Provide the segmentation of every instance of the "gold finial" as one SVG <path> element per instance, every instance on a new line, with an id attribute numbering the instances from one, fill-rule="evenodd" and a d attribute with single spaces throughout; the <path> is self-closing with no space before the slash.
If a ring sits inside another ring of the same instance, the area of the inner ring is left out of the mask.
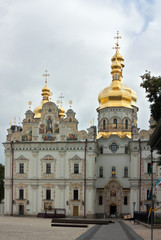
<path id="1" fill-rule="evenodd" d="M 122 38 L 121 37 L 120 35 L 119 37 L 119 31 L 117 31 L 117 36 L 114 37 L 114 39 L 117 39 L 117 42 L 115 44 L 116 46 L 112 48 L 117 50 L 120 49 L 118 40 Z"/>
<path id="2" fill-rule="evenodd" d="M 20 116 L 19 118 L 19 126 L 21 122 L 20 120 Z"/>
<path id="3" fill-rule="evenodd" d="M 28 102 L 29 108 L 30 109 L 31 109 L 32 101 L 30 101 Z"/>
<path id="4" fill-rule="evenodd" d="M 45 82 L 47 85 L 47 77 L 51 76 L 50 75 L 48 72 L 48 70 L 45 70 L 45 74 L 42 75 L 45 77 Z"/>
<path id="5" fill-rule="evenodd" d="M 14 117 L 14 123 L 16 126 L 16 117 Z"/>
<path id="6" fill-rule="evenodd" d="M 60 101 L 61 100 L 57 100 L 57 103 L 59 107 Z"/>
<path id="7" fill-rule="evenodd" d="M 72 103 L 72 100 L 70 100 L 69 102 L 70 106 L 70 110 L 71 109 L 73 101 Z"/>
<path id="8" fill-rule="evenodd" d="M 51 102 L 51 97 L 53 94 L 54 93 L 50 91 L 49 93 L 50 99 Z"/>
<path id="9" fill-rule="evenodd" d="M 90 126 L 94 126 L 94 119 L 92 120 L 90 120 Z"/>
<path id="10" fill-rule="evenodd" d="M 64 97 L 62 93 L 61 94 L 59 97 L 61 99 L 60 102 L 62 106 L 62 100 Z"/>
<path id="11" fill-rule="evenodd" d="M 9 124 L 10 126 L 11 129 L 11 120 Z"/>

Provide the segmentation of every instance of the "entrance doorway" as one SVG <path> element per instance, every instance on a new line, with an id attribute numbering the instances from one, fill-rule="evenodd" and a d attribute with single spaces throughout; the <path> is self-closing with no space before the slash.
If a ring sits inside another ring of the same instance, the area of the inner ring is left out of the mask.
<path id="1" fill-rule="evenodd" d="M 115 215 L 116 217 L 117 210 L 117 206 L 113 204 L 111 204 L 110 207 L 110 216 L 114 216 Z"/>
<path id="2" fill-rule="evenodd" d="M 73 216 L 78 216 L 78 206 L 73 206 Z"/>
<path id="3" fill-rule="evenodd" d="M 19 215 L 24 215 L 24 205 L 19 205 Z"/>

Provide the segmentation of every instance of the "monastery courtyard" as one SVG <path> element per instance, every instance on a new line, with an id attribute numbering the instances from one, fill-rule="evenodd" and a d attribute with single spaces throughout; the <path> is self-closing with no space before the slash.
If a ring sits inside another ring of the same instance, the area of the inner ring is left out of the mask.
<path id="1" fill-rule="evenodd" d="M 151 233 L 150 229 L 145 227 L 141 225 L 134 225 L 133 222 L 126 222 L 126 226 L 122 220 L 120 224 L 116 219 L 114 224 L 105 225 L 98 227 L 98 229 L 93 235 L 92 233 L 88 235 L 88 230 L 90 231 L 96 226 L 92 225 L 88 225 L 88 228 L 77 228 L 69 227 L 71 228 L 63 227 L 51 227 L 51 219 L 38 218 L 32 217 L 16 217 L 0 216 L 0 240 L 15 240 L 19 239 L 24 240 L 38 240 L 36 239 L 43 240 L 45 239 L 50 240 L 77 240 L 75 239 L 82 240 L 102 240 L 106 239 L 113 240 L 142 240 L 140 239 L 151 240 Z M 161 240 L 161 229 L 154 229 L 154 240 Z M 126 228 L 131 227 L 136 233 L 142 237 L 142 238 L 136 236 L 131 236 L 127 233 Z M 80 235 L 85 234 L 82 236 Z M 118 236 L 113 235 L 119 235 Z"/>

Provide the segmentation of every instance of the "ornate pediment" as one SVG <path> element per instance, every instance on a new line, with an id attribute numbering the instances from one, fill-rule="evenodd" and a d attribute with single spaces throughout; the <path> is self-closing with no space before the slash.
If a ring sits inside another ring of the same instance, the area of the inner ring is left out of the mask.
<path id="1" fill-rule="evenodd" d="M 28 160 L 22 155 L 20 156 L 15 160 Z"/>
<path id="2" fill-rule="evenodd" d="M 76 155 L 70 160 L 83 160 L 77 155 Z"/>

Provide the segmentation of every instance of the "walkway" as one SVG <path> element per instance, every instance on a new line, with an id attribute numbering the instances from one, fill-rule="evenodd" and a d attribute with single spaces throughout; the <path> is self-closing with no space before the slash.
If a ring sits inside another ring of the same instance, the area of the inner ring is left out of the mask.
<path id="1" fill-rule="evenodd" d="M 142 240 L 144 239 L 134 232 L 128 225 L 121 221 L 119 222 L 112 223 L 108 225 L 97 225 L 92 228 L 78 238 L 76 239 L 79 240 Z"/>

